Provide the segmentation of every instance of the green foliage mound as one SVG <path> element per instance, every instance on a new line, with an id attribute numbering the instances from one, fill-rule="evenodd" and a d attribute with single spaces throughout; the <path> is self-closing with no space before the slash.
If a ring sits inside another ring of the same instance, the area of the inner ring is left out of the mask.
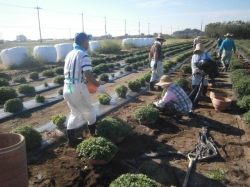
<path id="1" fill-rule="evenodd" d="M 31 85 L 27 84 L 21 84 L 23 85 L 19 85 L 17 88 L 17 92 L 23 94 L 27 94 L 35 92 L 35 87 Z"/>
<path id="2" fill-rule="evenodd" d="M 117 93 L 118 97 L 125 98 L 126 98 L 127 90 L 128 92 L 128 87 L 124 85 L 120 85 L 120 86 L 115 87 L 115 92 Z"/>
<path id="3" fill-rule="evenodd" d="M 0 78 L 0 87 L 5 86 L 9 86 L 9 84 L 8 80 L 4 78 Z"/>
<path id="4" fill-rule="evenodd" d="M 53 115 L 51 118 L 54 124 L 59 128 L 63 128 L 66 126 L 64 124 L 66 120 L 66 115 L 62 114 L 55 114 L 57 115 Z"/>
<path id="5" fill-rule="evenodd" d="M 38 80 L 39 79 L 39 75 L 38 72 L 32 72 L 28 74 L 28 78 L 32 80 Z"/>
<path id="6" fill-rule="evenodd" d="M 121 137 L 124 137 L 130 135 L 132 132 L 132 130 L 129 124 L 123 120 L 117 117 L 106 117 L 98 123 L 96 130 L 96 134 L 99 136 L 109 139 L 112 141 L 114 141 Z"/>
<path id="7" fill-rule="evenodd" d="M 11 99 L 5 102 L 4 106 L 4 110 L 5 112 L 9 112 L 13 113 L 21 111 L 23 108 L 23 104 L 21 100 L 17 98 L 12 98 L 14 99 Z"/>
<path id="8" fill-rule="evenodd" d="M 143 106 L 141 107 L 135 111 L 134 116 L 136 120 L 141 121 L 153 121 L 159 118 L 159 113 L 158 109 L 154 108 L 150 106 Z"/>
<path id="9" fill-rule="evenodd" d="M 178 85 L 180 86 L 185 90 L 189 89 L 188 88 L 188 81 L 184 78 L 181 77 L 177 78 L 174 82 Z"/>
<path id="10" fill-rule="evenodd" d="M 141 83 L 137 80 L 133 81 L 129 81 L 128 83 L 128 87 L 131 91 L 135 92 L 139 92 L 141 89 Z"/>
<path id="11" fill-rule="evenodd" d="M 39 103 L 44 103 L 45 99 L 45 97 L 43 95 L 39 94 L 38 93 L 35 97 L 35 101 Z"/>
<path id="12" fill-rule="evenodd" d="M 113 181 L 111 183 L 109 187 L 158 187 L 157 183 L 153 180 L 149 178 L 146 175 L 142 174 L 132 174 L 128 173 L 130 174 L 123 174 Z"/>
<path id="13" fill-rule="evenodd" d="M 65 80 L 64 75 L 58 75 L 53 78 L 53 83 L 62 84 L 64 84 L 64 78 Z"/>
<path id="14" fill-rule="evenodd" d="M 14 83 L 22 83 L 20 84 L 26 83 L 26 78 L 21 76 L 17 76 L 19 77 L 15 77 L 13 80 Z"/>
<path id="15" fill-rule="evenodd" d="M 2 86 L 4 87 L 0 87 L 0 100 L 2 101 L 14 98 L 17 96 L 16 90 L 13 88 L 6 86 Z"/>
<path id="16" fill-rule="evenodd" d="M 101 137 L 99 137 L 95 138 L 93 137 L 86 140 L 85 140 L 77 146 L 77 150 L 79 151 L 80 155 L 85 156 L 88 158 L 91 158 L 97 160 L 104 160 L 108 161 L 114 156 L 118 149 L 115 144 L 105 138 Z"/>
<path id="17" fill-rule="evenodd" d="M 27 151 L 31 151 L 31 150 L 40 146 L 41 145 L 42 137 L 41 133 L 40 133 L 31 126 L 30 125 L 26 125 L 26 126 L 19 127 L 15 129 L 11 132 L 16 133 L 23 135 L 25 137 L 26 149 Z"/>
<path id="18" fill-rule="evenodd" d="M 111 98 L 110 98 L 105 94 L 101 94 L 103 95 L 98 96 L 98 100 L 100 104 L 105 105 L 109 105 L 111 100 Z"/>

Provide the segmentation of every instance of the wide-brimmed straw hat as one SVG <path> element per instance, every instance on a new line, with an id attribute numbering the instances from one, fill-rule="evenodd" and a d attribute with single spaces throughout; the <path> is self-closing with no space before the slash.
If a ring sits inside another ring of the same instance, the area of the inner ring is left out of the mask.
<path id="1" fill-rule="evenodd" d="M 165 42 L 166 41 L 162 34 L 160 32 L 157 37 L 154 39 L 159 39 Z"/>
<path id="2" fill-rule="evenodd" d="M 195 54 L 202 54 L 206 51 L 205 50 L 204 46 L 200 43 L 198 43 L 195 47 L 194 51 L 192 52 Z"/>
<path id="3" fill-rule="evenodd" d="M 173 81 L 170 77 L 169 75 L 163 75 L 160 80 L 161 81 L 156 84 L 158 86 L 169 85 L 173 83 Z"/>
<path id="4" fill-rule="evenodd" d="M 233 35 L 234 34 L 227 33 L 227 34 L 223 36 L 227 37 L 232 37 Z"/>

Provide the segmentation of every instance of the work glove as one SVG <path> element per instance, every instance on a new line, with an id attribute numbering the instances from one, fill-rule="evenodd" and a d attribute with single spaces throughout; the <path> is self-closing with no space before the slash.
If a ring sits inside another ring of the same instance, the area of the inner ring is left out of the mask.
<path id="1" fill-rule="evenodd" d="M 156 101 L 152 103 L 158 108 L 163 108 L 165 104 L 162 102 L 162 103 L 158 101 L 159 102 Z"/>
<path id="2" fill-rule="evenodd" d="M 101 93 L 105 93 L 105 87 L 102 85 L 101 85 L 97 87 L 97 92 Z"/>

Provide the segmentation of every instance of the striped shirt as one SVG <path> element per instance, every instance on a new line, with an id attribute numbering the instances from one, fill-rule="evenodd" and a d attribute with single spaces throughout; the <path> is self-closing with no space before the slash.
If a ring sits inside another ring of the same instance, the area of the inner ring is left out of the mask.
<path id="1" fill-rule="evenodd" d="M 85 71 L 90 70 L 90 71 L 92 70 L 92 66 L 91 61 L 89 55 L 85 52 L 81 50 L 78 50 L 74 49 L 68 53 L 65 59 L 64 73 L 65 79 L 65 83 L 71 83 L 73 84 L 82 82 L 86 79 L 83 73 Z"/>

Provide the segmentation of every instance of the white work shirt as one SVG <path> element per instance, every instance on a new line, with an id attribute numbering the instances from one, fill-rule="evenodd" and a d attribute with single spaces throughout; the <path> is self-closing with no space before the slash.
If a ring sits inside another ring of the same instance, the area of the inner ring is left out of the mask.
<path id="1" fill-rule="evenodd" d="M 209 53 L 205 53 L 201 55 L 195 54 L 192 56 L 191 66 L 192 68 L 192 85 L 198 85 L 202 79 L 202 75 L 206 74 L 205 73 L 197 67 L 197 63 L 201 60 L 205 59 L 209 59 L 208 58 L 213 60 L 210 54 Z M 207 79 L 204 78 L 203 85 L 204 83 L 204 86 L 208 85 L 208 83 Z M 196 74 L 197 72 L 201 74 Z"/>
<path id="2" fill-rule="evenodd" d="M 90 70 L 90 71 L 92 70 L 92 66 L 91 61 L 89 55 L 85 52 L 81 50 L 78 50 L 74 49 L 68 53 L 65 59 L 64 74 L 65 78 L 65 82 L 68 83 L 69 83 L 70 80 L 72 84 L 83 82 L 83 79 L 86 79 L 83 73 L 85 71 Z"/>

